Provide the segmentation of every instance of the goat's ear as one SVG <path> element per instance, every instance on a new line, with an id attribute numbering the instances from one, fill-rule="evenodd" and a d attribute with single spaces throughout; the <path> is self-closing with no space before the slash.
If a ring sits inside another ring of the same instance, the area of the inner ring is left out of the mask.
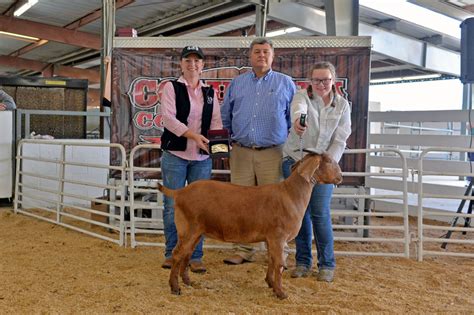
<path id="1" fill-rule="evenodd" d="M 306 156 L 304 160 L 302 161 L 301 165 L 298 169 L 298 173 L 308 182 L 310 182 L 313 175 L 316 170 L 317 169 L 318 169 L 322 159 L 321 155 L 312 154 L 307 156 Z"/>

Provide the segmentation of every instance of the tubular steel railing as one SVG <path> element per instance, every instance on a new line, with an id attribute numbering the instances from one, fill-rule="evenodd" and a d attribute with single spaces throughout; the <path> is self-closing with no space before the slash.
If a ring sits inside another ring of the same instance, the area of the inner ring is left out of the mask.
<path id="1" fill-rule="evenodd" d="M 419 161 L 418 188 L 418 219 L 417 223 L 418 229 L 418 260 L 422 261 L 424 256 L 446 256 L 467 257 L 474 258 L 474 230 L 471 226 L 471 221 L 474 217 L 472 213 L 472 204 L 474 201 L 474 194 L 472 190 L 472 181 L 468 186 L 464 195 L 441 194 L 435 193 L 425 193 L 423 189 L 423 178 L 425 175 L 448 176 L 467 176 L 471 177 L 471 182 L 474 175 L 471 168 L 470 172 L 448 171 L 444 170 L 434 171 L 425 171 L 423 168 L 423 161 L 427 154 L 431 152 L 456 152 L 473 153 L 474 149 L 459 148 L 453 147 L 430 147 L 424 149 L 420 155 Z M 459 199 L 461 202 L 456 212 L 438 211 L 424 210 L 424 203 L 425 199 Z M 431 217 L 451 217 L 449 224 L 438 221 L 426 225 L 424 221 Z M 457 223 L 461 217 L 464 221 L 464 227 L 459 227 Z M 465 213 L 461 213 L 464 209 L 464 204 L 469 199 L 469 205 Z M 459 237 L 454 239 L 453 235 Z M 448 247 L 449 244 L 455 244 Z M 454 251 L 451 247 L 455 247 Z M 444 231 L 447 232 L 439 234 Z"/>
<path id="2" fill-rule="evenodd" d="M 407 192 L 407 170 L 406 161 L 403 155 L 399 150 L 391 149 L 357 149 L 345 151 L 345 154 L 369 154 L 379 152 L 391 152 L 400 156 L 400 167 L 402 171 L 398 173 L 360 172 L 344 172 L 343 176 L 374 176 L 399 177 L 403 184 L 403 192 L 399 194 L 374 195 L 365 193 L 365 190 L 359 190 L 355 193 L 338 193 L 339 189 L 335 189 L 334 198 L 347 199 L 357 199 L 362 207 L 362 211 L 344 210 L 332 210 L 332 216 L 337 217 L 341 216 L 358 218 L 353 224 L 337 224 L 332 227 L 338 231 L 368 230 L 373 231 L 385 230 L 392 232 L 399 232 L 400 237 L 384 237 L 362 236 L 358 237 L 344 236 L 336 236 L 334 241 L 373 243 L 389 243 L 402 244 L 402 249 L 398 251 L 388 251 L 384 252 L 376 251 L 336 251 L 336 254 L 351 255 L 384 256 L 409 257 L 409 249 L 410 237 L 408 223 Z M 161 168 L 143 167 L 136 167 L 134 163 L 136 151 L 143 149 L 160 150 L 159 145 L 137 145 L 131 152 L 129 159 L 130 171 L 129 181 L 130 195 L 133 196 L 138 193 L 151 194 L 157 194 L 153 198 L 153 202 L 137 201 L 130 197 L 130 232 L 131 246 L 164 246 L 163 242 L 137 240 L 137 234 L 164 234 L 158 227 L 162 223 L 162 219 L 157 217 L 147 218 L 142 218 L 135 213 L 140 209 L 152 209 L 151 211 L 163 210 L 163 206 L 158 201 L 162 194 L 156 188 L 156 184 L 150 184 L 140 187 L 140 183 L 134 180 L 136 172 L 161 172 Z M 374 211 L 368 212 L 364 211 L 363 205 L 367 199 L 394 199 L 401 200 L 402 206 L 400 211 L 379 213 Z M 369 220 L 363 219 L 382 215 L 388 217 L 399 217 L 402 223 L 391 225 L 370 225 Z M 233 247 L 229 244 L 221 244 L 215 245 L 205 245 L 205 248 L 228 249 Z M 227 170 L 213 170 L 213 173 L 221 173 L 230 174 Z M 265 249 L 261 247 L 257 249 Z"/>
<path id="3" fill-rule="evenodd" d="M 92 187 L 99 191 L 108 190 L 121 191 L 123 197 L 126 178 L 126 158 L 124 146 L 117 144 L 96 143 L 84 141 L 40 140 L 24 139 L 19 142 L 17 152 L 14 209 L 14 213 L 20 213 L 56 224 L 96 237 L 122 245 L 125 245 L 125 224 L 124 219 L 125 203 L 124 198 L 112 202 L 105 199 L 91 197 L 81 192 L 86 191 Z M 107 164 L 91 163 L 75 160 L 69 149 L 76 147 L 92 147 L 119 150 L 122 164 L 115 166 Z M 120 172 L 120 178 L 114 186 L 98 182 L 84 181 L 72 178 L 74 171 L 87 173 L 88 169 L 93 170 L 103 170 L 107 172 L 111 170 Z M 59 147 L 59 151 L 54 158 L 48 158 L 25 156 L 24 148 L 28 145 L 41 147 L 44 151 L 49 145 L 50 148 L 46 149 L 50 154 L 54 151 L 53 147 Z M 117 231 L 118 239 L 111 237 L 109 233 L 99 233 L 91 227 L 98 226 L 109 231 Z M 106 205 L 110 210 L 105 212 L 92 209 L 92 203 Z M 94 220 L 92 216 L 108 218 L 108 220 Z M 91 203 L 91 208 L 83 205 L 84 201 Z M 120 224 L 110 224 L 111 218 Z M 71 176 L 65 176 L 71 167 Z M 115 214 L 115 208 L 119 209 L 119 214 Z M 47 187 L 53 185 L 53 189 Z M 53 169 L 53 174 L 49 173 Z M 46 174 L 44 170 L 48 170 Z"/>
<path id="4" fill-rule="evenodd" d="M 359 193 L 355 194 L 339 194 L 336 189 L 333 198 L 349 198 L 367 200 L 399 200 L 401 206 L 398 211 L 382 212 L 376 212 L 375 210 L 365 209 L 366 202 L 359 202 L 359 211 L 351 211 L 349 210 L 339 211 L 332 209 L 332 217 L 343 216 L 357 218 L 356 224 L 333 225 L 333 229 L 338 231 L 351 230 L 367 230 L 364 236 L 334 236 L 335 241 L 366 243 L 390 243 L 396 246 L 386 247 L 385 251 L 375 250 L 370 250 L 370 245 L 367 246 L 367 250 L 362 249 L 358 250 L 336 251 L 336 254 L 345 255 L 372 256 L 409 257 L 410 234 L 409 229 L 408 211 L 407 190 L 407 182 L 408 172 L 406 160 L 401 151 L 396 149 L 380 148 L 377 149 L 352 149 L 346 150 L 344 154 L 377 154 L 383 152 L 390 152 L 399 156 L 399 167 L 402 171 L 388 173 L 378 172 L 344 172 L 343 176 L 362 176 L 366 178 L 371 177 L 383 178 L 384 177 L 399 178 L 402 184 L 402 191 L 392 194 L 363 194 Z M 390 225 L 380 225 L 371 224 L 369 219 L 377 216 L 399 218 L 401 223 L 395 222 Z M 391 237 L 385 236 L 370 235 L 383 231 L 390 231 L 390 234 L 400 234 L 398 237 L 394 236 Z M 397 244 L 402 244 L 402 250 L 398 249 Z"/>

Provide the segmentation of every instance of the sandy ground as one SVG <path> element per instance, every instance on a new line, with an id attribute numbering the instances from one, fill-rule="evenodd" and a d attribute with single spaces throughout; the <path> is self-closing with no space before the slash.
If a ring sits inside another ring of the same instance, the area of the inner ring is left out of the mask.
<path id="1" fill-rule="evenodd" d="M 159 268 L 163 258 L 163 249 L 157 247 L 125 248 L 58 226 L 26 216 L 13 214 L 9 208 L 2 208 L 0 214 L 0 314 L 59 314 L 82 313 L 92 314 L 115 313 L 129 314 L 154 313 L 210 313 L 245 314 L 268 313 L 301 314 L 322 312 L 327 313 L 456 313 L 463 314 L 474 313 L 474 259 L 445 257 L 437 258 L 427 258 L 421 263 L 413 259 L 370 257 L 338 257 L 335 283 L 318 283 L 314 277 L 295 279 L 290 278 L 289 272 L 284 272 L 284 287 L 290 296 L 285 300 L 278 300 L 267 287 L 264 281 L 266 262 L 264 255 L 259 256 L 256 262 L 237 266 L 229 266 L 221 263 L 230 251 L 206 250 L 204 260 L 209 272 L 203 275 L 191 274 L 192 287 L 182 286 L 182 296 L 171 295 L 168 285 L 169 271 Z M 353 248 L 353 244 L 336 244 L 339 251 Z M 289 265 L 294 264 L 294 257 L 289 257 Z"/>

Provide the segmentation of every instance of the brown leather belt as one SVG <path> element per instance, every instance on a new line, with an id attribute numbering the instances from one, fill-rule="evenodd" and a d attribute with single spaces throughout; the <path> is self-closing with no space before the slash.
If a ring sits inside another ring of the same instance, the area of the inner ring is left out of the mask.
<path id="1" fill-rule="evenodd" d="M 257 146 L 247 146 L 243 145 L 240 143 L 236 141 L 234 141 L 233 140 L 232 145 L 236 145 L 240 147 L 250 149 L 259 151 L 268 149 L 273 148 L 279 146 L 277 145 L 273 145 L 265 147 Z"/>

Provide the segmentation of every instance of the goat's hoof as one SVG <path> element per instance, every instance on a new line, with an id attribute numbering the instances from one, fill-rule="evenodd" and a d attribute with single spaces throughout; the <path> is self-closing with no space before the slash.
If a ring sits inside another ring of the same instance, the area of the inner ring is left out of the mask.
<path id="1" fill-rule="evenodd" d="M 284 292 L 282 291 L 278 293 L 276 291 L 275 293 L 278 299 L 279 298 L 281 300 L 288 298 L 288 295 Z"/>
<path id="2" fill-rule="evenodd" d="M 192 285 L 191 284 L 191 281 L 189 277 L 187 278 L 183 277 L 185 278 L 182 278 L 183 283 L 188 286 Z"/>
<path id="3" fill-rule="evenodd" d="M 268 278 L 265 278 L 265 282 L 266 282 L 269 288 L 273 288 L 273 281 Z"/>
<path id="4" fill-rule="evenodd" d="M 180 288 L 176 288 L 178 289 L 171 289 L 171 293 L 175 295 L 181 295 L 181 291 Z"/>

